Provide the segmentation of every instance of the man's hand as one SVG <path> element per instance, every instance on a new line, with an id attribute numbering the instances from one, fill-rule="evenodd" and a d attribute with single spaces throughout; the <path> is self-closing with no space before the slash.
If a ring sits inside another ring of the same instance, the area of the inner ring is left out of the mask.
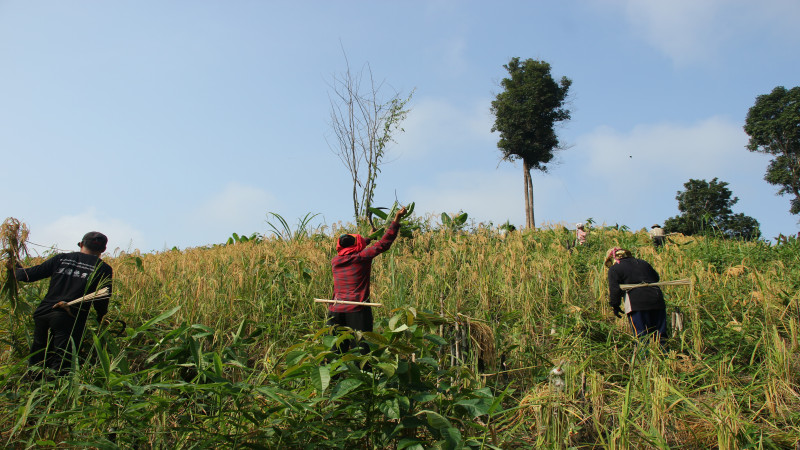
<path id="1" fill-rule="evenodd" d="M 64 309 L 70 316 L 74 317 L 70 305 L 68 305 L 68 303 L 63 301 L 59 301 L 58 303 L 54 305 L 52 309 L 61 308 L 59 309 Z"/>
<path id="2" fill-rule="evenodd" d="M 406 207 L 402 207 L 396 212 L 394 221 L 399 222 L 401 218 L 405 215 L 407 211 Z"/>
<path id="3" fill-rule="evenodd" d="M 11 258 L 8 258 L 5 262 L 5 267 L 9 270 L 14 271 L 15 269 L 13 262 Z"/>
<path id="4" fill-rule="evenodd" d="M 614 315 L 618 318 L 622 318 L 624 314 L 624 312 L 619 305 L 615 305 L 617 306 L 612 307 Z"/>

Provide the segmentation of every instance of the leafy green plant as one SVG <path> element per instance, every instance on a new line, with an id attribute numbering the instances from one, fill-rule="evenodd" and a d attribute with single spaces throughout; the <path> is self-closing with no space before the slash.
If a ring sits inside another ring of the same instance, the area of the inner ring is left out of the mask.
<path id="1" fill-rule="evenodd" d="M 451 448 L 476 447 L 493 448 L 489 443 L 490 432 L 487 424 L 503 413 L 502 402 L 504 393 L 497 397 L 487 388 L 480 387 L 474 372 L 463 366 L 449 366 L 441 350 L 449 343 L 435 333 L 435 328 L 447 321 L 443 317 L 409 308 L 394 309 L 392 317 L 382 320 L 378 326 L 383 332 L 354 332 L 350 330 L 330 335 L 330 328 L 309 335 L 304 343 L 292 347 L 283 357 L 283 373 L 278 377 L 282 387 L 303 393 L 306 406 L 315 412 L 312 416 L 294 417 L 289 419 L 291 427 L 325 427 L 325 446 L 381 448 L 396 445 L 400 448 Z M 370 352 L 363 356 L 357 348 L 344 355 L 334 351 L 342 339 L 361 338 L 369 344 Z"/>
<path id="2" fill-rule="evenodd" d="M 441 213 L 442 228 L 452 232 L 459 231 L 463 229 L 466 223 L 468 216 L 468 214 L 464 212 L 459 212 L 458 214 L 454 214 L 451 218 L 447 213 Z"/>
<path id="3" fill-rule="evenodd" d="M 258 243 L 262 241 L 263 237 L 258 234 L 254 232 L 250 236 L 242 235 L 238 235 L 237 233 L 233 233 L 231 237 L 227 240 L 226 245 L 230 245 L 251 242 Z"/>
<path id="4" fill-rule="evenodd" d="M 302 218 L 298 219 L 297 227 L 293 231 L 286 220 L 277 213 L 269 212 L 268 215 L 272 215 L 278 222 L 278 226 L 269 221 L 267 223 L 269 226 L 273 235 L 279 239 L 287 241 L 299 241 L 305 239 L 312 232 L 311 221 L 320 214 L 318 213 L 313 214 L 309 212 Z"/>
<path id="5" fill-rule="evenodd" d="M 391 208 L 377 207 L 370 207 L 368 211 L 370 216 L 368 217 L 370 225 L 377 230 L 368 235 L 369 239 L 376 239 L 381 237 L 392 222 L 396 213 L 401 207 L 396 201 Z M 415 202 L 408 204 L 406 214 L 401 221 L 401 227 L 399 235 L 403 237 L 409 238 L 413 237 L 413 232 L 419 228 L 419 225 L 414 222 L 411 217 L 415 207 Z M 370 217 L 374 215 L 380 220 L 376 226 L 374 220 Z"/>

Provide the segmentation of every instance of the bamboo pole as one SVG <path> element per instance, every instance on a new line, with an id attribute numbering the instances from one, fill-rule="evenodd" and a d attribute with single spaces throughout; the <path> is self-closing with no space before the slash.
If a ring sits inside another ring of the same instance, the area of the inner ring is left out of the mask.
<path id="1" fill-rule="evenodd" d="M 79 298 L 66 303 L 67 306 L 70 306 L 74 304 L 80 303 L 84 301 L 93 300 L 99 297 L 103 297 L 109 294 L 109 288 L 105 287 L 97 291 L 83 296 Z"/>
<path id="2" fill-rule="evenodd" d="M 372 306 L 379 307 L 384 306 L 380 303 L 359 302 L 349 301 L 335 300 L 323 299 L 319 299 L 315 298 L 314 301 L 316 303 L 327 303 L 338 304 L 349 305 L 368 306 Z"/>
<path id="3" fill-rule="evenodd" d="M 649 283 L 627 284 L 619 284 L 620 289 L 625 290 L 629 290 L 640 287 L 663 286 L 669 286 L 690 285 L 692 284 L 690 278 L 678 280 Z"/>

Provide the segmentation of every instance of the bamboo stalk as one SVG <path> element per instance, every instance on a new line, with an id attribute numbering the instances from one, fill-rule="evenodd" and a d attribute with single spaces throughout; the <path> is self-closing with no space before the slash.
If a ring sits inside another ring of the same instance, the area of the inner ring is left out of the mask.
<path id="1" fill-rule="evenodd" d="M 684 279 L 671 281 L 667 281 L 651 283 L 627 284 L 619 284 L 620 289 L 625 290 L 629 290 L 640 287 L 663 286 L 672 286 L 687 285 L 691 285 L 691 280 L 688 278 Z"/>
<path id="2" fill-rule="evenodd" d="M 380 303 L 359 302 L 347 301 L 335 300 L 323 299 L 319 299 L 315 298 L 314 301 L 316 303 L 323 303 L 342 304 L 347 305 L 370 306 L 374 306 L 379 307 L 384 306 Z"/>
<path id="3" fill-rule="evenodd" d="M 95 292 L 88 294 L 77 299 L 71 301 L 67 303 L 68 306 L 90 300 L 96 299 L 96 298 L 105 296 L 109 294 L 109 288 L 105 287 Z"/>

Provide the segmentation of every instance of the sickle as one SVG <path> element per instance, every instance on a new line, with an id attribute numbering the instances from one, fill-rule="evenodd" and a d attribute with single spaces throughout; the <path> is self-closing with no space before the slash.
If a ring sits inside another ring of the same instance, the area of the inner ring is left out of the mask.
<path id="1" fill-rule="evenodd" d="M 368 222 L 371 228 L 371 233 L 373 233 L 376 229 L 374 225 L 371 212 L 368 212 Z"/>

